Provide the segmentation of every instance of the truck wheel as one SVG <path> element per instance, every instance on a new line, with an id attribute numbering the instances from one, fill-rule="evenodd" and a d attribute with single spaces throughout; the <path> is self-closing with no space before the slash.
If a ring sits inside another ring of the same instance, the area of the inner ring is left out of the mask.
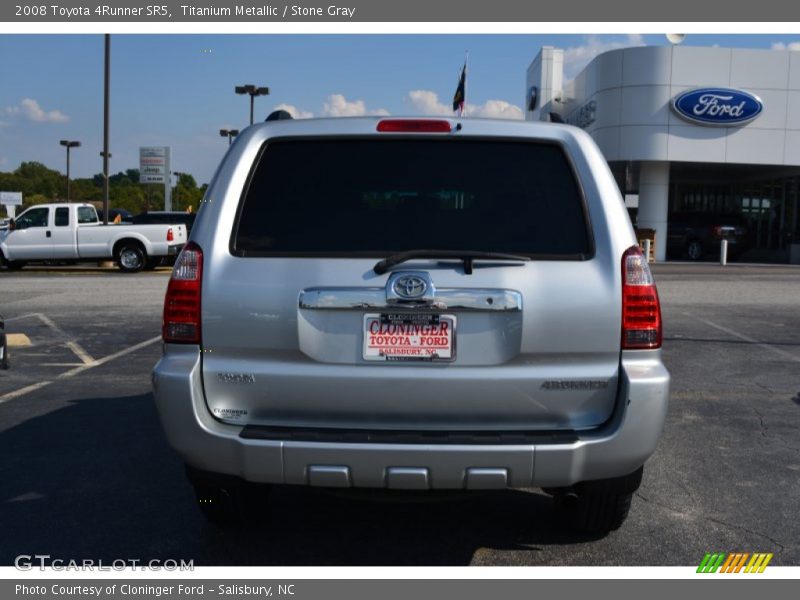
<path id="1" fill-rule="evenodd" d="M 6 261 L 6 267 L 10 270 L 21 270 L 27 263 L 24 261 Z"/>
<path id="2" fill-rule="evenodd" d="M 556 510 L 560 518 L 568 522 L 573 529 L 579 532 L 594 535 L 604 535 L 619 528 L 628 516 L 633 494 L 639 488 L 644 468 L 640 467 L 636 472 L 623 477 L 583 482 L 569 488 L 558 490 L 549 490 L 554 496 Z"/>
<path id="3" fill-rule="evenodd" d="M 689 259 L 694 261 L 702 259 L 703 254 L 703 246 L 701 242 L 697 240 L 693 240 L 688 243 L 686 247 L 686 253 Z"/>
<path id="4" fill-rule="evenodd" d="M 132 242 L 125 242 L 117 249 L 117 261 L 120 269 L 124 272 L 132 273 L 141 271 L 145 266 L 147 258 L 143 249 L 138 243 Z"/>

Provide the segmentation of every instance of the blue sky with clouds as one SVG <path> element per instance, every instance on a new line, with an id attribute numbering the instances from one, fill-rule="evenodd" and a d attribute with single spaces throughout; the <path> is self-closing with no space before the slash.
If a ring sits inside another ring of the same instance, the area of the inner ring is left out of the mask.
<path id="1" fill-rule="evenodd" d="M 144 145 L 171 145 L 174 170 L 193 173 L 199 182 L 207 182 L 228 146 L 218 133 L 219 128 L 243 128 L 249 121 L 249 99 L 233 94 L 234 86 L 249 83 L 271 87 L 271 96 L 256 99 L 256 119 L 262 119 L 276 107 L 287 108 L 298 116 L 346 116 L 362 114 L 434 114 L 448 109 L 465 53 L 469 51 L 468 101 L 471 115 L 521 118 L 527 66 L 543 44 L 564 48 L 567 76 L 573 75 L 599 52 L 630 45 L 667 45 L 662 35 L 210 35 L 178 34 L 170 35 L 112 35 L 112 99 L 111 130 L 112 172 L 138 167 L 138 147 Z M 0 35 L 0 171 L 14 170 L 24 160 L 36 160 L 63 171 L 65 155 L 57 141 L 65 138 L 81 140 L 83 147 L 73 151 L 72 174 L 82 178 L 101 171 L 103 39 L 100 35 Z M 684 44 L 800 50 L 800 35 L 689 35 Z"/>

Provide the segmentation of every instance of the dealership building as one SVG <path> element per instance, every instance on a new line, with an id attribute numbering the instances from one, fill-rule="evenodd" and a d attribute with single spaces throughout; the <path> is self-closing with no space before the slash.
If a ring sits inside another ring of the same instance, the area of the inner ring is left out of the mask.
<path id="1" fill-rule="evenodd" d="M 590 134 L 606 157 L 629 206 L 636 206 L 637 228 L 655 229 L 655 260 L 666 259 L 669 222 L 679 214 L 738 215 L 750 233 L 752 247 L 747 256 L 756 260 L 785 262 L 800 255 L 800 225 L 798 199 L 800 192 L 800 52 L 672 45 L 624 48 L 600 54 L 569 82 L 564 76 L 564 50 L 544 46 L 527 71 L 526 117 L 530 120 L 561 120 L 580 127 Z"/>

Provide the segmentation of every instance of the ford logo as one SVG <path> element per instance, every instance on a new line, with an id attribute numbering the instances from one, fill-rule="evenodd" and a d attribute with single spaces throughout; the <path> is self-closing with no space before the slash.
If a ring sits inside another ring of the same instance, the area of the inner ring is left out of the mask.
<path id="1" fill-rule="evenodd" d="M 406 299 L 412 299 L 422 297 L 428 289 L 428 284 L 422 277 L 415 275 L 405 275 L 395 279 L 393 286 L 393 290 L 397 296 Z"/>
<path id="2" fill-rule="evenodd" d="M 673 99 L 672 106 L 676 113 L 686 120 L 704 125 L 721 126 L 741 125 L 751 121 L 757 117 L 763 110 L 763 103 L 757 96 L 740 90 L 724 88 L 701 88 L 683 92 Z"/>

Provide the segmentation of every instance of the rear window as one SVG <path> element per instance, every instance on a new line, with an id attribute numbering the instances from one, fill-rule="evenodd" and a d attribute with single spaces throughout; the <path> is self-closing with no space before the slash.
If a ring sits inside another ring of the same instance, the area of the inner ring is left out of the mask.
<path id="1" fill-rule="evenodd" d="M 378 256 L 415 249 L 468 250 L 516 253 L 537 257 L 586 258 L 592 253 L 582 195 L 562 147 L 551 143 L 507 141 L 393 139 L 281 140 L 266 143 L 243 197 L 232 241 L 232 253 L 241 256 L 336 256 L 349 255 Z"/>
<path id="2" fill-rule="evenodd" d="M 96 210 L 90 207 L 78 207 L 77 213 L 78 215 L 78 223 L 81 224 L 96 223 L 98 220 Z"/>

